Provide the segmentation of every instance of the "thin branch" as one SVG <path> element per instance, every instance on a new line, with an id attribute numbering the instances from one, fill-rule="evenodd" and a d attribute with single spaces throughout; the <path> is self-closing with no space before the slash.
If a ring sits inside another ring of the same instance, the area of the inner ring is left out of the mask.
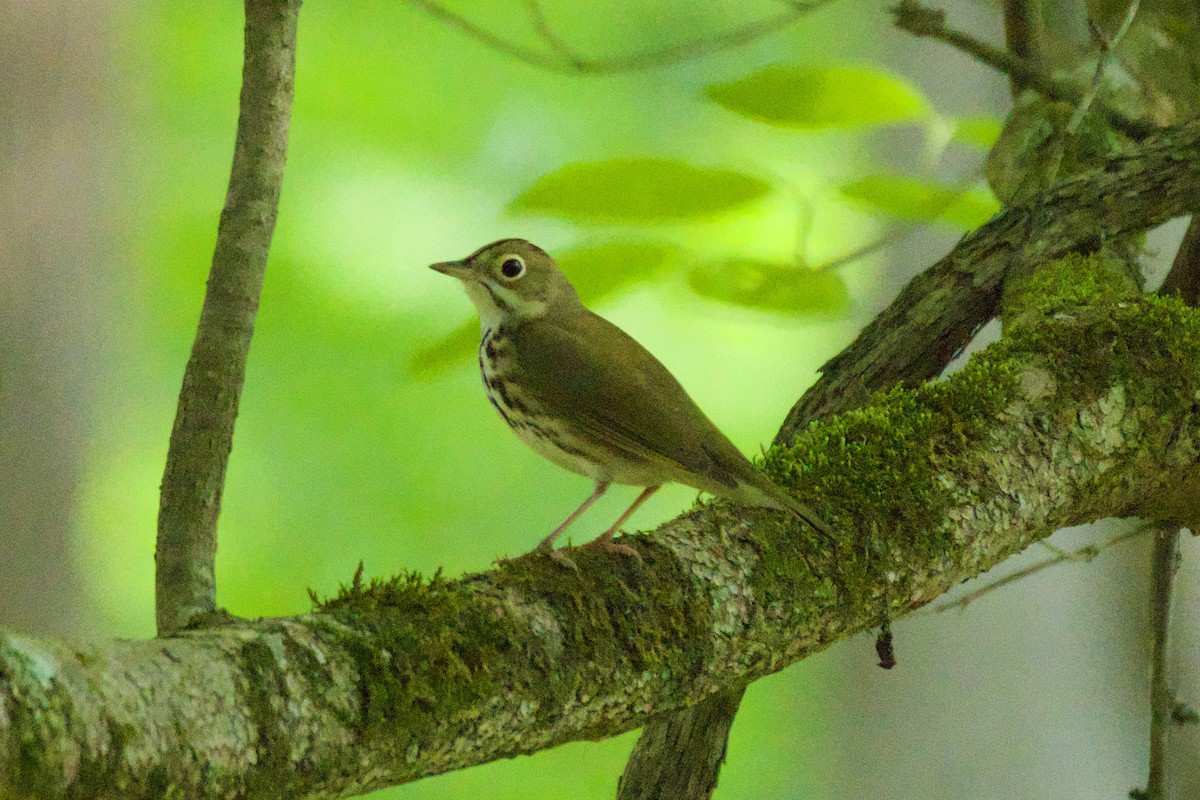
<path id="1" fill-rule="evenodd" d="M 1051 567 L 1067 562 L 1088 563 L 1103 552 L 1116 545 L 1160 529 L 1158 524 L 1139 526 L 1133 529 L 1111 537 L 1100 545 L 1088 545 L 1073 551 L 1065 551 L 1054 547 L 1046 542 L 1040 543 L 1056 553 L 1054 557 L 1035 563 L 989 583 L 953 601 L 939 605 L 920 613 L 940 613 L 954 609 L 963 610 L 976 601 L 994 591 L 1029 577 Z"/>
<path id="2" fill-rule="evenodd" d="M 853 250 L 812 267 L 815 270 L 832 270 L 846 266 L 879 251 L 893 247 L 908 239 L 915 234 L 929 227 L 928 223 L 915 222 L 896 225 L 873 240 Z M 980 171 L 972 170 L 957 181 L 945 195 L 927 208 L 930 218 L 936 219 L 965 196 L 980 179 Z"/>
<path id="3" fill-rule="evenodd" d="M 1103 83 L 1103 79 L 1110 57 L 1131 26 L 1140 8 L 1140 0 L 1132 0 L 1120 28 L 1111 36 L 1105 35 L 1094 22 L 1091 22 L 1091 29 L 1100 46 L 1100 51 L 1091 81 L 1066 127 L 1067 134 L 1072 135 L 1076 132 L 1095 100 Z"/>
<path id="4" fill-rule="evenodd" d="M 916 36 L 935 39 L 958 49 L 1050 99 L 1079 106 L 1085 98 L 1085 90 L 1074 84 L 1057 79 L 1039 70 L 1015 55 L 981 41 L 946 24 L 944 11 L 925 6 L 915 0 L 902 0 L 892 9 L 896 27 Z M 1141 120 L 1132 119 L 1102 103 L 1096 103 L 1096 110 L 1112 127 L 1135 139 L 1142 139 L 1155 130 L 1156 126 Z"/>
<path id="5" fill-rule="evenodd" d="M 1159 529 L 1152 557 L 1152 626 L 1154 637 L 1151 664 L 1150 708 L 1151 716 L 1148 779 L 1144 795 L 1147 800 L 1163 800 L 1166 796 L 1166 747 L 1167 733 L 1171 725 L 1175 701 L 1168 679 L 1167 656 L 1173 579 L 1178 567 L 1180 529 L 1176 526 L 1166 526 Z"/>
<path id="6" fill-rule="evenodd" d="M 1062 129 L 1056 132 L 1048 167 L 1043 178 L 1047 187 L 1053 185 L 1057 180 L 1059 171 L 1069 143 L 1076 135 L 1080 126 L 1094 103 L 1103 84 L 1103 80 L 1111 55 L 1131 26 L 1140 6 L 1140 0 L 1133 0 L 1129 7 L 1121 25 L 1111 37 L 1106 35 L 1093 20 L 1088 19 L 1093 38 L 1099 45 L 1099 52 L 1091 80 L 1068 121 Z"/>
<path id="7" fill-rule="evenodd" d="M 1166 751 L 1168 731 L 1172 724 L 1179 724 L 1180 708 L 1169 686 L 1167 658 L 1173 578 L 1178 566 L 1180 529 L 1175 526 L 1160 527 L 1152 556 L 1151 572 L 1152 580 L 1151 622 L 1154 633 L 1151 661 L 1150 714 L 1150 733 L 1147 786 L 1145 790 L 1134 790 L 1130 794 L 1144 800 L 1161 800 L 1166 797 Z M 1171 270 L 1159 291 L 1161 295 L 1178 295 L 1190 306 L 1197 306 L 1197 293 L 1200 283 L 1200 215 L 1195 215 L 1190 223 Z"/>
<path id="8" fill-rule="evenodd" d="M 156 553 L 156 615 L 159 634 L 170 633 L 215 610 L 214 566 L 218 514 L 250 342 L 275 220 L 282 181 L 293 92 L 296 30 L 300 0 L 245 0 L 245 55 L 239 117 L 232 170 L 196 337 L 184 377 L 162 482 Z"/>
<path id="9" fill-rule="evenodd" d="M 1003 0 L 1003 10 L 1006 44 L 1009 52 L 1037 73 L 1044 73 L 1044 30 L 1041 18 L 1040 0 Z M 1015 101 L 1025 88 L 1024 84 L 1016 77 L 1010 75 L 1010 91 Z"/>
<path id="10" fill-rule="evenodd" d="M 407 0 L 412 4 L 444 24 L 493 49 L 528 65 L 551 72 L 571 74 L 609 74 L 636 71 L 672 65 L 738 48 L 791 26 L 805 16 L 833 2 L 833 0 L 813 0 L 807 3 L 787 1 L 785 10 L 713 35 L 693 38 L 625 55 L 594 57 L 581 57 L 551 34 L 558 43 L 549 52 L 520 43 L 499 35 L 435 0 Z M 545 33 L 538 32 L 544 40 Z"/>
<path id="11" fill-rule="evenodd" d="M 586 61 L 586 57 L 567 43 L 555 32 L 546 19 L 539 0 L 525 0 L 526 11 L 535 32 L 546 44 L 549 49 L 556 53 L 564 62 L 577 65 Z"/>

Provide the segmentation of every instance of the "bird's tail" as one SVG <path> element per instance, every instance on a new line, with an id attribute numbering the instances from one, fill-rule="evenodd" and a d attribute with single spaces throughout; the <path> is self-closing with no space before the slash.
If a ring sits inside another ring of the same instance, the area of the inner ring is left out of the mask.
<path id="1" fill-rule="evenodd" d="M 757 505 L 790 511 L 815 531 L 831 543 L 836 544 L 836 540 L 831 529 L 813 510 L 793 499 L 784 489 L 763 476 L 761 483 L 756 481 L 754 485 L 742 484 L 742 488 L 752 494 L 756 495 Z"/>

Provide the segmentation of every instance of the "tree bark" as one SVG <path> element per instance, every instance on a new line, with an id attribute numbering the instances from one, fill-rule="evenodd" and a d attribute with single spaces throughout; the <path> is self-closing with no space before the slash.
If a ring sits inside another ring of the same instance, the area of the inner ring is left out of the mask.
<path id="1" fill-rule="evenodd" d="M 766 469 L 829 520 L 845 536 L 836 554 L 778 512 L 713 503 L 626 542 L 640 551 L 641 561 L 585 548 L 572 553 L 578 572 L 536 553 L 454 582 L 403 577 L 349 588 L 315 614 L 187 632 L 171 639 L 78 646 L 6 636 L 0 643 L 0 796 L 36 786 L 43 796 L 124 797 L 335 796 L 364 791 L 572 741 L 613 736 L 777 670 L 877 622 L 883 612 L 898 617 L 1059 528 L 1108 516 L 1134 515 L 1197 525 L 1195 498 L 1200 477 L 1200 315 L 1177 300 L 1133 297 L 1126 275 L 1109 272 L 1102 258 L 1071 257 L 1034 277 L 1029 292 L 1008 299 L 1023 323 L 944 382 L 878 395 L 865 407 L 815 425 L 786 447 L 769 452 Z"/>
<path id="2" fill-rule="evenodd" d="M 246 366 L 282 185 L 294 81 L 296 31 L 300 0 L 245 0 L 245 52 L 239 117 L 232 171 L 198 329 L 184 376 L 162 483 L 156 552 L 156 620 L 160 635 L 175 631 L 216 610 L 214 569 L 220 504 Z"/>

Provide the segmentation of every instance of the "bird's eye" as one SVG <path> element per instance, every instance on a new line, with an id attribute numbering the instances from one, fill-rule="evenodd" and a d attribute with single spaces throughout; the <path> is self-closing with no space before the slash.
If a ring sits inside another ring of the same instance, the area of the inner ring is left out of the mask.
<path id="1" fill-rule="evenodd" d="M 511 255 L 503 259 L 500 269 L 503 276 L 509 279 L 515 279 L 520 277 L 525 273 L 526 267 L 524 262 L 519 256 Z"/>

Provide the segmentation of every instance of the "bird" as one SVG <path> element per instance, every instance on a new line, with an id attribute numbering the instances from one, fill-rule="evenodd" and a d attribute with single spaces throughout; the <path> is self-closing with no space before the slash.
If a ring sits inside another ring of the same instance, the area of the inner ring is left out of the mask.
<path id="1" fill-rule="evenodd" d="M 462 260 L 434 263 L 429 268 L 460 280 L 478 313 L 481 329 L 478 361 L 488 400 L 516 435 L 536 452 L 561 467 L 592 479 L 595 488 L 585 501 L 535 547 L 535 551 L 554 553 L 554 542 L 615 483 L 644 488 L 634 501 L 591 545 L 640 558 L 636 550 L 613 539 L 622 524 L 664 483 L 675 482 L 742 504 L 789 511 L 822 536 L 832 541 L 830 529 L 812 510 L 798 502 L 753 465 L 700 409 L 669 370 L 629 334 L 584 306 L 571 283 L 546 251 L 525 239 L 509 238 L 487 244 Z"/>

